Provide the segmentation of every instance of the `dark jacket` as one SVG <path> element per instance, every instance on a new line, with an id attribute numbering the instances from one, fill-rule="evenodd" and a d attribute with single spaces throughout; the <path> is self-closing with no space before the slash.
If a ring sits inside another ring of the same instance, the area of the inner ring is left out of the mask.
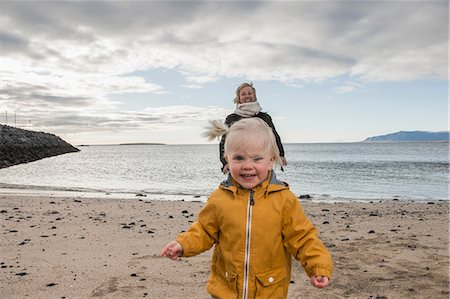
<path id="1" fill-rule="evenodd" d="M 253 117 L 258 117 L 263 120 L 271 127 L 273 132 L 275 136 L 276 142 L 280 153 L 280 157 L 284 157 L 284 150 L 281 141 L 281 139 L 275 128 L 275 127 L 269 114 L 263 112 L 259 112 L 258 114 Z M 223 169 L 227 163 L 224 157 L 224 153 L 225 135 L 223 135 L 219 145 L 220 160 L 222 164 L 222 171 Z M 243 118 L 243 117 L 237 114 L 233 113 L 233 114 L 228 115 L 225 121 L 225 124 L 229 127 L 236 122 Z"/>

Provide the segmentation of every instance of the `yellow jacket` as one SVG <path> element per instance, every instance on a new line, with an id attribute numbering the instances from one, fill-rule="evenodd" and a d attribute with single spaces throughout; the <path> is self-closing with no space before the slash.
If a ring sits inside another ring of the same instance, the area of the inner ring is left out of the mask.
<path id="1" fill-rule="evenodd" d="M 286 298 L 291 274 L 291 256 L 300 261 L 308 276 L 317 275 L 331 277 L 333 265 L 331 256 L 317 236 L 317 231 L 305 214 L 297 198 L 289 189 L 288 185 L 277 180 L 274 175 L 252 190 L 243 189 L 230 177 L 219 186 L 210 196 L 205 206 L 200 212 L 197 219 L 186 232 L 179 235 L 176 240 L 183 246 L 183 256 L 187 257 L 196 255 L 211 248 L 215 244 L 211 267 L 212 271 L 207 284 L 207 292 L 216 298 L 272 298 Z"/>

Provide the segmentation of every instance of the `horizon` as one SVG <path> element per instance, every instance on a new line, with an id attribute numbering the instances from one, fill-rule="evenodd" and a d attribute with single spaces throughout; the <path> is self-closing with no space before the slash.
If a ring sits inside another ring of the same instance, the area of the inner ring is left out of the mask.
<path id="1" fill-rule="evenodd" d="M 126 2 L 32 2 L 2 1 L 0 37 L 1 48 L 0 124 L 12 124 L 23 129 L 50 132 L 73 144 L 163 143 L 168 144 L 209 144 L 200 136 L 209 119 L 223 119 L 234 110 L 233 100 L 237 86 L 243 82 L 253 81 L 262 110 L 270 114 L 283 143 L 339 143 L 360 142 L 369 137 L 404 131 L 448 132 L 449 128 L 448 81 L 448 1 L 414 2 L 405 1 L 383 2 L 352 1 L 318 2 L 303 1 L 295 2 L 240 1 L 220 2 L 203 1 L 167 2 L 162 1 Z"/>
<path id="2" fill-rule="evenodd" d="M 408 140 L 404 141 L 400 140 L 390 141 L 373 141 L 375 140 L 368 141 L 367 139 L 378 137 L 382 137 L 395 134 L 402 133 L 446 133 L 450 135 L 450 131 L 428 131 L 418 130 L 408 131 L 403 130 L 394 132 L 373 136 L 367 136 L 364 140 L 354 141 L 327 142 L 287 142 L 282 144 L 328 144 L 351 143 L 373 142 L 377 143 L 390 142 L 449 142 L 450 140 Z M 71 145 L 83 147 L 86 146 L 112 146 L 143 145 L 156 145 L 154 146 L 163 145 L 212 145 L 217 146 L 219 141 L 215 140 L 210 142 L 206 141 L 202 143 L 169 143 L 147 142 L 117 143 L 103 143 L 81 144 L 71 144 Z M 43 133 L 54 134 L 52 132 L 36 131 L 21 128 L 10 125 L 4 125 L 10 127 L 29 131 L 34 132 L 39 132 Z"/>
<path id="3" fill-rule="evenodd" d="M 422 143 L 420 142 L 429 143 L 440 143 L 445 142 L 449 144 L 450 140 L 425 140 L 403 141 L 366 141 L 361 141 L 337 142 L 299 142 L 285 143 L 282 145 L 296 145 L 301 144 L 305 145 L 312 144 L 342 144 L 363 143 Z M 161 144 L 144 143 L 140 144 L 75 144 L 72 146 L 79 147 L 102 146 L 122 146 L 133 145 L 154 146 L 196 146 L 200 145 L 211 146 L 216 146 L 217 144 L 200 143 L 186 144 Z"/>

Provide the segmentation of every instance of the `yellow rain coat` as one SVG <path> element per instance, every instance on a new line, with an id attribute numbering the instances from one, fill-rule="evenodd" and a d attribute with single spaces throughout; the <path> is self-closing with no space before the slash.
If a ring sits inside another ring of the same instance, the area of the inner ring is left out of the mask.
<path id="1" fill-rule="evenodd" d="M 179 235 L 176 240 L 183 247 L 183 256 L 188 257 L 196 255 L 211 248 L 215 244 L 211 267 L 211 273 L 207 285 L 207 292 L 215 298 L 271 298 L 269 299 L 286 298 L 291 275 L 291 256 L 300 261 L 308 276 L 319 275 L 331 278 L 333 265 L 331 256 L 317 236 L 317 231 L 305 214 L 297 198 L 289 189 L 288 184 L 278 181 L 272 173 L 266 181 L 251 190 L 241 188 L 230 176 L 210 196 L 205 206 L 200 212 L 197 219 L 186 232 Z"/>

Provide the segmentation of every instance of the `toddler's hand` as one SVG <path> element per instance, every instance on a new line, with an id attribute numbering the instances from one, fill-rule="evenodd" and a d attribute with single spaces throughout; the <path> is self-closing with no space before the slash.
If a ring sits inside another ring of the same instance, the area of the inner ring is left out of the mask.
<path id="1" fill-rule="evenodd" d="M 310 279 L 311 284 L 318 288 L 324 288 L 328 286 L 330 282 L 328 277 L 324 276 L 312 276 Z"/>
<path id="2" fill-rule="evenodd" d="M 177 242 L 175 241 L 171 241 L 164 247 L 160 254 L 160 256 L 165 257 L 167 257 L 173 260 L 177 260 L 182 254 L 183 250 L 181 245 Z"/>

